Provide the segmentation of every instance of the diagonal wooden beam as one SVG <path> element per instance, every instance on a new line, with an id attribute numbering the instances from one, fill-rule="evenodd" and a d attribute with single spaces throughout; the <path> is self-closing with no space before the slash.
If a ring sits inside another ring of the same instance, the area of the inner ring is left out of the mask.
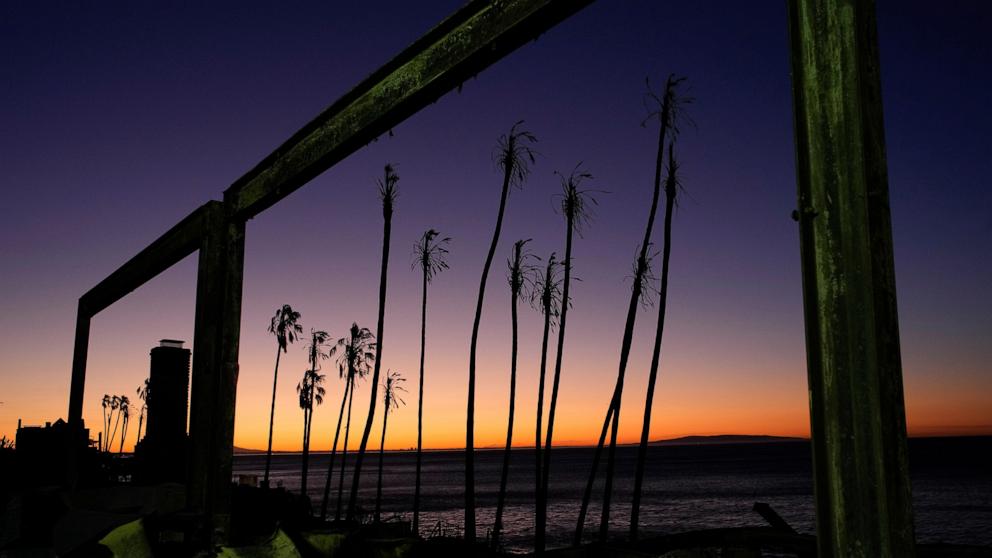
<path id="1" fill-rule="evenodd" d="M 211 215 L 218 216 L 223 214 L 223 204 L 218 201 L 210 201 L 195 210 L 153 242 L 88 291 L 79 299 L 73 357 L 68 416 L 70 423 L 81 424 L 90 320 L 93 316 L 128 294 L 198 249 L 206 231 L 208 219 Z"/>
<path id="2" fill-rule="evenodd" d="M 235 218 L 249 219 L 281 200 L 333 165 L 522 45 L 589 4 L 593 0 L 476 0 L 468 4 L 446 19 L 330 106 L 225 191 L 224 198 Z"/>

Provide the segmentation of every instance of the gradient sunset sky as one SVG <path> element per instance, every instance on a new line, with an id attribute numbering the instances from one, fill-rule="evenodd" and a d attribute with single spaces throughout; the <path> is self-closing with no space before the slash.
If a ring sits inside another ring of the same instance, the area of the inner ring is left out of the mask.
<path id="1" fill-rule="evenodd" d="M 469 339 L 479 276 L 495 218 L 500 182 L 491 157 L 497 138 L 519 119 L 538 137 L 540 156 L 523 190 L 512 192 L 485 305 L 480 345 L 476 444 L 500 447 L 505 436 L 510 331 L 505 262 L 516 239 L 527 238 L 540 256 L 564 249 L 564 221 L 554 210 L 557 176 L 581 161 L 596 178 L 589 186 L 603 190 L 594 220 L 574 247 L 575 275 L 556 431 L 558 445 L 594 442 L 613 386 L 635 254 L 650 200 L 656 130 L 641 127 L 646 75 L 659 86 L 670 71 L 690 77 L 694 127 L 685 127 L 678 148 L 687 192 L 675 217 L 669 308 L 651 438 L 729 433 L 809 435 L 797 225 L 789 218 L 796 196 L 785 2 L 601 1 L 594 4 L 407 121 L 248 223 L 235 445 L 264 449 L 276 342 L 265 330 L 272 312 L 284 302 L 303 312 L 302 324 L 342 336 L 353 321 L 375 330 L 382 217 L 374 183 L 386 162 L 394 163 L 401 178 L 393 228 L 383 365 L 408 377 L 408 405 L 391 417 L 387 448 L 415 447 L 420 275 L 410 267 L 413 242 L 431 226 L 452 237 L 450 265 L 429 290 L 425 447 L 463 445 Z M 15 2 L 0 5 L 0 158 L 3 216 L 0 226 L 0 434 L 13 439 L 18 419 L 37 425 L 66 415 L 76 303 L 79 296 L 203 202 L 213 198 L 336 98 L 460 5 L 460 1 L 171 4 Z M 991 6 L 983 0 L 942 3 L 879 0 L 878 19 L 909 434 L 992 434 L 992 262 L 992 214 L 989 89 Z M 103 393 L 133 394 L 148 372 L 148 351 L 162 338 L 192 340 L 196 261 L 193 255 L 102 313 L 93 320 L 83 419 L 96 435 Z M 516 443 L 532 444 L 540 342 L 540 315 L 522 306 Z M 637 440 L 657 309 L 640 310 L 621 418 L 621 442 Z M 300 449 L 302 418 L 294 389 L 307 364 L 302 342 L 281 359 L 274 448 Z M 312 448 L 328 449 L 343 385 L 326 364 L 328 397 L 316 413 Z M 367 382 L 356 391 L 355 421 L 363 422 L 369 394 Z"/>

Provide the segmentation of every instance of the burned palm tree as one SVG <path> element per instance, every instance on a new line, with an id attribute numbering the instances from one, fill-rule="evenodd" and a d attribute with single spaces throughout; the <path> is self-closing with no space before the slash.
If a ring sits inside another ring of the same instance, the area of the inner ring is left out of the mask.
<path id="1" fill-rule="evenodd" d="M 126 396 L 120 396 L 119 409 L 120 417 L 122 420 L 122 433 L 119 448 L 119 454 L 123 454 L 123 446 L 126 438 L 126 434 L 129 422 L 131 408 L 129 398 Z"/>
<path id="2" fill-rule="evenodd" d="M 340 377 L 345 379 L 345 386 L 329 463 L 321 509 L 321 520 L 326 518 L 329 497 L 335 459 L 345 408 L 347 403 L 347 415 L 338 490 L 335 520 L 341 519 L 344 477 L 350 428 L 351 412 L 355 383 L 368 374 L 375 359 L 375 346 L 374 337 L 368 328 L 361 328 L 353 322 L 347 337 L 340 338 L 331 349 L 330 356 L 337 356 L 337 363 Z"/>
<path id="3" fill-rule="evenodd" d="M 566 247 L 565 252 L 562 293 L 556 359 L 550 400 L 542 470 L 542 478 L 537 513 L 537 530 L 535 542 L 536 551 L 540 553 L 544 551 L 550 474 L 550 464 L 555 414 L 561 374 L 566 328 L 567 312 L 570 306 L 569 290 L 571 281 L 573 236 L 577 231 L 579 235 L 592 216 L 592 207 L 597 203 L 593 195 L 593 191 L 582 187 L 583 182 L 593 178 L 591 174 L 581 169 L 581 163 L 567 176 L 559 174 L 561 180 L 560 209 L 566 221 Z"/>
<path id="4" fill-rule="evenodd" d="M 536 417 L 535 454 L 535 507 L 539 509 L 542 481 L 542 450 L 543 408 L 547 362 L 547 355 L 549 335 L 553 320 L 559 316 L 561 299 L 561 279 L 560 274 L 561 262 L 556 261 L 556 255 L 553 251 L 549 257 L 543 271 L 537 278 L 532 292 L 531 305 L 541 312 L 543 317 L 543 329 Z M 535 512 L 535 532 L 542 531 L 541 527 L 537 523 L 537 516 Z"/>
<path id="5" fill-rule="evenodd" d="M 329 357 L 324 345 L 330 336 L 326 331 L 311 329 L 311 339 L 307 348 L 310 367 L 305 373 L 297 387 L 300 408 L 303 410 L 304 425 L 303 429 L 301 483 L 300 495 L 307 497 L 310 439 L 314 409 L 314 406 L 322 404 L 326 389 L 322 386 L 325 376 L 320 374 L 320 361 Z"/>
<path id="6" fill-rule="evenodd" d="M 394 203 L 398 194 L 397 185 L 399 178 L 390 164 L 385 164 L 383 179 L 378 181 L 378 190 L 380 199 L 382 203 L 382 212 L 384 221 L 378 308 L 378 314 L 375 351 L 375 360 L 372 380 L 369 410 L 362 438 L 356 458 L 347 514 L 348 519 L 354 519 L 355 515 L 363 461 L 374 419 L 378 385 L 380 374 L 381 355 L 384 331 L 384 312 L 385 308 L 391 225 Z"/>
<path id="7" fill-rule="evenodd" d="M 104 394 L 101 401 L 101 405 L 103 412 L 103 421 L 102 425 L 103 429 L 102 444 L 101 451 L 106 451 L 109 433 L 109 427 L 112 416 L 112 407 L 111 409 L 112 400 L 110 395 Z"/>
<path id="8" fill-rule="evenodd" d="M 421 329 L 420 364 L 418 399 L 418 424 L 415 483 L 412 530 L 415 535 L 419 535 L 419 522 L 422 452 L 423 412 L 424 376 L 426 333 L 427 290 L 428 285 L 437 274 L 448 268 L 446 258 L 448 253 L 447 245 L 450 241 L 449 237 L 438 239 L 439 235 L 438 231 L 431 229 L 424 233 L 415 246 L 413 267 L 419 267 L 422 273 L 422 296 Z"/>
<path id="9" fill-rule="evenodd" d="M 674 157 L 674 141 L 669 144 L 668 172 L 665 187 L 666 202 L 664 222 L 664 239 L 663 243 L 661 281 L 658 300 L 659 310 L 649 375 L 641 437 L 638 448 L 631 516 L 630 534 L 631 540 L 636 540 L 638 536 L 639 511 L 647 451 L 653 401 L 660 358 L 660 353 L 666 313 L 670 256 L 671 252 L 671 238 L 673 210 L 677 203 L 677 195 L 680 185 L 677 175 L 678 165 Z"/>
<path id="10" fill-rule="evenodd" d="M 383 383 L 383 399 L 384 411 L 379 455 L 377 489 L 375 502 L 374 515 L 374 519 L 377 523 L 380 519 L 381 509 L 384 444 L 386 436 L 388 417 L 391 411 L 396 409 L 405 403 L 400 394 L 407 391 L 402 385 L 405 380 L 399 372 L 387 371 L 386 379 Z"/>
<path id="11" fill-rule="evenodd" d="M 476 364 L 478 336 L 488 276 L 499 240 L 506 203 L 511 186 L 521 188 L 530 171 L 530 166 L 535 160 L 535 153 L 530 146 L 538 140 L 530 132 L 520 129 L 524 121 L 519 121 L 513 125 L 508 133 L 500 137 L 494 157 L 497 166 L 503 174 L 500 202 L 494 231 L 482 273 L 470 344 L 468 391 L 467 405 L 465 464 L 465 512 L 464 528 L 466 542 L 474 542 L 476 535 L 475 503 L 474 436 Z"/>
<path id="12" fill-rule="evenodd" d="M 303 331 L 302 326 L 299 322 L 301 314 L 293 310 L 290 305 L 284 304 L 281 308 L 277 309 L 270 321 L 268 332 L 274 335 L 277 341 L 277 349 L 274 372 L 267 451 L 262 486 L 266 488 L 269 486 L 269 479 L 271 463 L 274 417 L 278 372 L 281 353 L 286 352 L 288 345 L 294 342 Z"/>
<path id="13" fill-rule="evenodd" d="M 511 452 L 515 409 L 515 399 L 518 343 L 518 315 L 517 311 L 518 301 L 533 289 L 535 268 L 528 262 L 535 257 L 524 249 L 529 240 L 518 240 L 514 245 L 512 257 L 508 261 L 508 279 L 511 295 L 511 356 L 509 402 L 507 433 L 494 526 L 491 541 L 493 547 L 498 549 L 502 526 L 502 520 L 505 503 Z"/>
<path id="14" fill-rule="evenodd" d="M 647 288 L 651 280 L 649 248 L 660 196 L 664 161 L 665 141 L 677 132 L 677 118 L 680 112 L 680 103 L 688 103 L 691 99 L 678 97 L 678 87 L 685 79 L 672 75 L 668 78 L 662 98 L 650 92 L 648 98 L 654 103 L 645 122 L 657 119 L 660 125 L 653 186 L 652 200 L 644 235 L 634 267 L 634 276 L 621 348 L 617 382 L 607 410 L 600 436 L 594 456 L 592 468 L 582 499 L 574 540 L 575 544 L 581 543 L 587 509 L 607 433 L 612 425 L 612 433 L 606 473 L 606 482 L 600 528 L 600 538 L 605 541 L 608 533 L 614 459 L 620 408 L 625 375 L 636 318 L 638 304 L 644 302 L 649 292 Z"/>

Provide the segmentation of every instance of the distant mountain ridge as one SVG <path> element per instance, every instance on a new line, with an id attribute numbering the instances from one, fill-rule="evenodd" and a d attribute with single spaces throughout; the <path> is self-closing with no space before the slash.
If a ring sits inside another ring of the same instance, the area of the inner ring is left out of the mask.
<path id="1" fill-rule="evenodd" d="M 657 446 L 682 445 L 705 445 L 730 444 L 768 443 L 809 441 L 807 438 L 764 435 L 713 435 L 711 436 L 686 436 L 670 439 L 649 442 L 649 445 Z"/>

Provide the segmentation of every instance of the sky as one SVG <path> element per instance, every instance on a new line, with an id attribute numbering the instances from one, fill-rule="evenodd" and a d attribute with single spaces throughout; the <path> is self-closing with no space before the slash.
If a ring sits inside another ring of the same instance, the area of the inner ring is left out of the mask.
<path id="1" fill-rule="evenodd" d="M 574 245 L 573 308 L 569 315 L 555 437 L 557 445 L 595 442 L 614 382 L 635 254 L 649 206 L 657 131 L 643 122 L 645 79 L 658 86 L 670 72 L 688 77 L 691 118 L 677 145 L 686 192 L 675 215 L 668 313 L 650 438 L 732 433 L 808 436 L 809 430 L 797 225 L 789 218 L 796 196 L 785 2 L 663 2 L 629 0 L 597 2 L 445 96 L 248 223 L 235 441 L 239 447 L 265 448 L 276 343 L 266 330 L 272 312 L 286 302 L 302 313 L 302 324 L 341 337 L 353 321 L 375 330 L 382 223 L 375 181 L 390 162 L 401 176 L 393 224 L 382 365 L 408 378 L 407 404 L 390 416 L 387 449 L 415 447 L 421 275 L 411 267 L 413 244 L 427 227 L 451 237 L 449 269 L 434 280 L 429 293 L 424 446 L 447 449 L 463 445 L 469 338 L 479 279 L 499 200 L 500 177 L 491 160 L 496 141 L 518 119 L 537 136 L 539 156 L 522 190 L 512 192 L 485 302 L 479 349 L 476 445 L 496 448 L 504 443 L 508 399 L 510 306 L 505 263 L 515 240 L 526 238 L 539 257 L 564 248 L 564 219 L 555 212 L 556 170 L 567 172 L 581 162 L 599 191 L 594 219 Z M 35 425 L 66 416 L 76 304 L 78 297 L 203 202 L 220 198 L 222 191 L 330 103 L 460 5 L 457 1 L 369 3 L 240 3 L 178 4 L 10 2 L 0 4 L 0 204 L 0 434 L 13 439 L 18 420 Z M 992 204 L 988 98 L 992 6 L 982 0 L 933 3 L 878 0 L 879 40 L 908 427 L 911 435 L 992 434 L 991 305 Z M 93 318 L 83 419 L 94 433 L 100 428 L 102 394 L 133 394 L 148 372 L 148 352 L 162 337 L 192 341 L 196 263 L 193 255 Z M 515 444 L 532 445 L 541 331 L 540 314 L 522 305 Z M 620 442 L 638 439 L 657 310 L 644 307 L 638 316 L 620 423 Z M 308 364 L 300 342 L 280 360 L 274 449 L 299 450 L 303 421 L 294 390 Z M 315 413 L 312 449 L 328 449 L 344 383 L 327 364 L 327 400 Z M 355 421 L 364 421 L 370 390 L 367 381 L 356 390 Z"/>

